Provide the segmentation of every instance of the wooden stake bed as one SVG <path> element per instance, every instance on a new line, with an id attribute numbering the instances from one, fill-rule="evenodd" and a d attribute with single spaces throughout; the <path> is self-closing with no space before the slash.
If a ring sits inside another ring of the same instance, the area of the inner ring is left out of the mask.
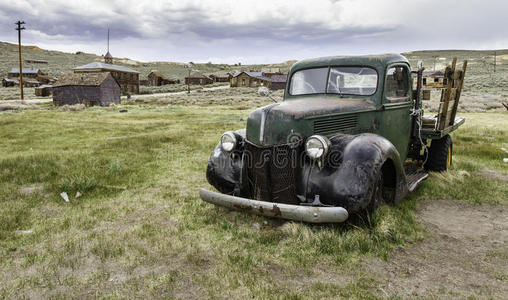
<path id="1" fill-rule="evenodd" d="M 462 70 L 456 70 L 456 57 L 453 58 L 451 68 L 449 65 L 445 70 L 445 78 L 447 78 L 447 85 L 442 91 L 438 115 L 437 118 L 436 130 L 440 131 L 445 129 L 447 127 L 454 125 L 459 102 L 464 80 L 464 78 L 467 66 L 467 60 L 463 62 Z"/>

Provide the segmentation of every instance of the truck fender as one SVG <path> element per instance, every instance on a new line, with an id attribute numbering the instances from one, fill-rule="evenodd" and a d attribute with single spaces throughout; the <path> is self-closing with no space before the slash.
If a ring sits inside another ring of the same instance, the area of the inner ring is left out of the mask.
<path id="1" fill-rule="evenodd" d="M 302 184 L 305 188 L 303 197 L 310 202 L 318 194 L 322 203 L 335 206 L 343 206 L 349 213 L 354 213 L 366 208 L 370 201 L 378 174 L 383 169 L 384 183 L 394 188 L 395 194 L 392 201 L 397 202 L 407 194 L 407 186 L 403 166 L 398 152 L 392 143 L 385 138 L 376 134 L 367 133 L 354 136 L 342 134 L 330 138 L 331 146 L 324 167 L 320 169 L 313 161 L 307 161 L 302 170 Z"/>
<path id="2" fill-rule="evenodd" d="M 237 149 L 229 153 L 222 150 L 220 142 L 217 145 L 213 151 L 208 162 L 206 173 L 207 181 L 218 190 L 222 193 L 236 196 L 240 195 L 241 173 L 243 164 L 242 159 L 243 145 L 246 129 L 241 129 L 234 132 L 238 140 Z"/>

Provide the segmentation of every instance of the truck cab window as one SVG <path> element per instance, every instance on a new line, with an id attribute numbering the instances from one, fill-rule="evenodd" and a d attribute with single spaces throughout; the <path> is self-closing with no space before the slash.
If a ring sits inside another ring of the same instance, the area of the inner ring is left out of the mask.
<path id="1" fill-rule="evenodd" d="M 393 101 L 403 100 L 408 98 L 409 90 L 409 75 L 407 67 L 403 66 L 395 66 L 389 68 L 386 76 L 385 87 L 385 95 L 388 100 Z"/>

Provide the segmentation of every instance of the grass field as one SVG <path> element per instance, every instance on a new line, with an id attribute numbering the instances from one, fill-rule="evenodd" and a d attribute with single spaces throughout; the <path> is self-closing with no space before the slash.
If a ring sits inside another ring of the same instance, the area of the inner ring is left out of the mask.
<path id="1" fill-rule="evenodd" d="M 249 112 L 254 108 L 272 102 L 266 98 L 249 96 L 246 90 L 239 89 L 226 97 L 224 90 L 200 102 L 200 94 L 150 102 L 131 101 L 121 106 L 128 113 L 119 113 L 119 107 L 85 109 L 78 111 L 65 111 L 45 104 L 34 110 L 15 110 L 0 113 L 0 298 L 143 298 L 346 298 L 386 298 L 385 278 L 377 277 L 364 266 L 374 259 L 392 263 L 393 252 L 427 242 L 428 230 L 417 218 L 419 204 L 424 201 L 436 203 L 443 199 L 451 199 L 474 206 L 504 208 L 508 203 L 508 186 L 502 181 L 507 175 L 502 147 L 507 147 L 508 117 L 506 113 L 468 113 L 466 124 L 453 134 L 455 155 L 453 169 L 444 174 L 434 174 L 399 206 L 382 206 L 367 224 L 346 224 L 318 226 L 268 219 L 231 211 L 202 202 L 198 196 L 198 187 L 208 187 L 205 177 L 206 161 L 223 131 L 243 128 Z M 458 296 L 451 287 L 422 297 Z M 508 257 L 506 245 L 501 245 L 496 255 L 506 267 Z M 506 285 L 508 273 L 496 274 L 499 286 Z M 483 295 L 467 290 L 457 297 Z M 60 195 L 64 191 L 70 196 L 67 204 Z M 408 297 L 413 295 L 395 292 L 391 296 Z M 490 295 L 501 295 L 495 289 Z"/>

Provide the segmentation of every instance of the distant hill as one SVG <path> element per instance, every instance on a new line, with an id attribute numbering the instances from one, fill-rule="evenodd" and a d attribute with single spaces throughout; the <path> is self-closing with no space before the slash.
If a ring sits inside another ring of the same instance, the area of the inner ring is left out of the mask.
<path id="1" fill-rule="evenodd" d="M 489 74 L 493 72 L 494 50 L 429 50 L 403 53 L 410 61 L 414 68 L 421 59 L 427 70 L 431 70 L 435 67 L 438 71 L 451 62 L 451 58 L 456 56 L 461 63 L 465 58 L 469 61 L 467 78 L 479 75 Z M 62 74 L 71 72 L 74 67 L 86 64 L 95 61 L 103 61 L 103 57 L 92 54 L 84 53 L 76 54 L 42 49 L 36 46 L 27 46 L 22 48 L 23 59 L 42 59 L 48 61 L 48 64 L 28 64 L 24 63 L 24 67 L 37 67 L 53 76 L 58 76 Z M 141 78 L 145 78 L 151 70 L 157 70 L 170 77 L 182 79 L 189 73 L 184 63 L 174 62 L 141 62 L 125 58 L 115 58 L 115 64 L 122 65 L 136 70 L 141 73 Z M 192 69 L 205 74 L 216 73 L 223 73 L 245 70 L 260 70 L 264 67 L 279 67 L 283 72 L 287 72 L 295 60 L 291 60 L 277 64 L 255 65 L 233 65 L 208 63 L 204 64 L 192 64 Z M 18 51 L 17 45 L 4 42 L 0 42 L 0 78 L 6 76 L 10 69 L 18 66 Z M 508 65 L 508 49 L 503 50 L 497 50 L 497 64 L 499 72 L 505 72 Z"/>
<path id="2" fill-rule="evenodd" d="M 22 46 L 23 61 L 29 59 L 40 59 L 48 61 L 48 64 L 27 64 L 23 62 L 24 67 L 35 67 L 54 76 L 72 72 L 72 68 L 96 61 L 103 61 L 103 57 L 94 54 L 82 53 L 77 54 L 41 49 L 36 46 Z M 170 77 L 182 79 L 189 73 L 185 63 L 171 62 L 141 62 L 125 58 L 115 58 L 114 63 L 120 65 L 136 70 L 141 73 L 141 78 L 146 77 L 151 70 L 157 70 Z M 216 73 L 225 73 L 237 70 L 259 70 L 263 67 L 280 67 L 282 71 L 287 72 L 294 61 L 290 61 L 285 63 L 264 65 L 243 65 L 239 66 L 223 64 L 213 64 L 209 63 L 203 64 L 192 64 L 192 69 L 205 74 Z M 0 78 L 5 77 L 10 69 L 18 67 L 18 45 L 4 42 L 0 42 Z"/>

